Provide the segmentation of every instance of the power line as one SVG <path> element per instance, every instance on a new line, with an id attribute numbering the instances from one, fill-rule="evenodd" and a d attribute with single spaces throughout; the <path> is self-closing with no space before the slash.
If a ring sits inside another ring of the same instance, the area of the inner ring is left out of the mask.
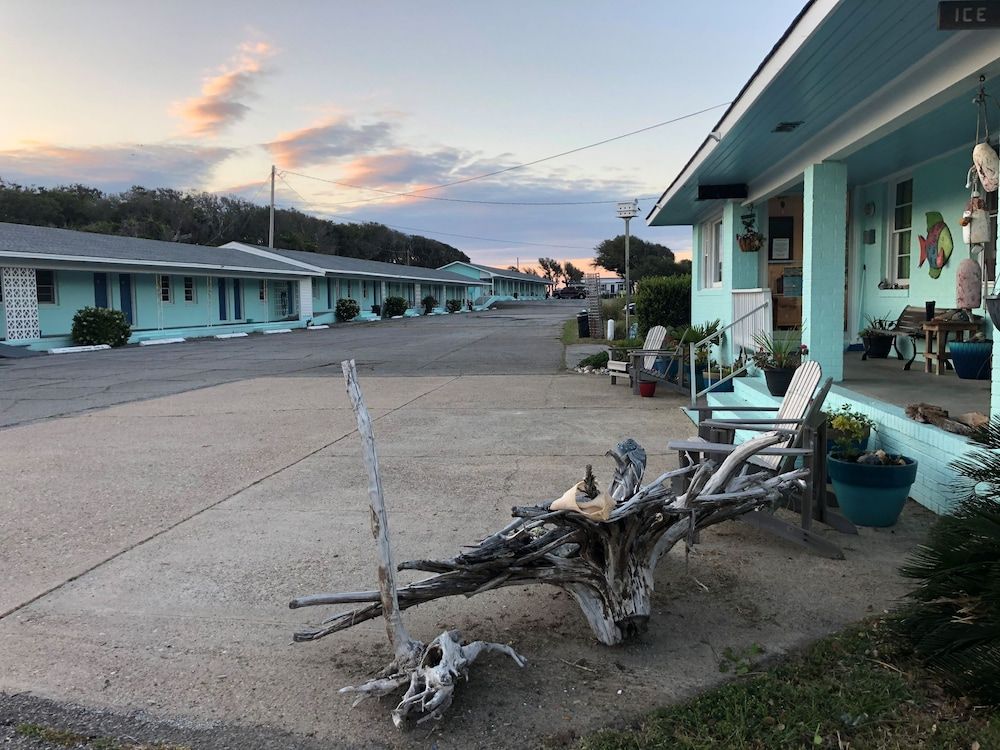
<path id="1" fill-rule="evenodd" d="M 436 196 L 421 195 L 414 191 L 406 192 L 393 191 L 357 185 L 283 169 L 281 174 L 289 174 L 304 178 L 348 188 L 377 192 L 388 197 L 379 197 L 339 201 L 335 205 L 347 205 L 385 200 L 389 197 L 408 197 L 426 200 L 485 205 L 520 206 L 570 206 L 614 204 L 619 200 L 563 201 L 499 201 L 451 198 Z M 638 200 L 653 200 L 659 196 L 641 196 Z"/>
<path id="2" fill-rule="evenodd" d="M 591 205 L 617 203 L 615 200 L 583 202 L 511 202 L 470 200 L 425 196 L 420 194 L 428 191 L 441 189 L 491 177 L 559 158 L 620 140 L 674 123 L 689 119 L 722 107 L 728 106 L 732 102 L 725 102 L 599 141 L 562 152 L 490 172 L 412 191 L 398 192 L 349 184 L 337 181 L 294 172 L 285 171 L 294 175 L 354 189 L 361 189 L 396 197 L 416 197 L 453 202 L 503 205 L 534 205 L 545 206 L 568 205 Z M 366 198 L 336 204 L 341 205 L 378 201 L 386 198 Z M 652 199 L 658 196 L 643 197 L 643 199 Z"/>
<path id="3" fill-rule="evenodd" d="M 437 235 L 467 239 L 517 245 L 525 245 L 550 248 L 580 250 L 593 253 L 593 247 L 574 246 L 546 243 L 537 243 L 528 241 L 492 238 L 437 231 L 378 222 L 387 227 L 404 231 L 418 233 L 422 235 Z M 308 206 L 315 205 L 303 196 L 279 173 L 279 179 L 301 200 Z M 329 216 L 353 223 L 359 223 L 357 218 L 344 216 L 330 213 L 325 214 Z"/>
<path id="4" fill-rule="evenodd" d="M 440 189 L 498 175 L 590 149 L 684 120 L 689 119 L 722 107 L 728 106 L 732 102 L 725 102 L 694 112 L 680 116 L 593 143 L 524 163 L 487 173 L 417 190 L 414 193 Z"/>

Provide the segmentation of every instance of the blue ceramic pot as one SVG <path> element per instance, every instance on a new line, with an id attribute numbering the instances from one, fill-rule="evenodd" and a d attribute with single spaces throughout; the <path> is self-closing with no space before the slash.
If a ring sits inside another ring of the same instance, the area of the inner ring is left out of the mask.
<path id="1" fill-rule="evenodd" d="M 956 342 L 947 344 L 957 376 L 962 379 L 987 380 L 991 375 L 991 362 L 992 342 Z"/>
<path id="2" fill-rule="evenodd" d="M 842 460 L 831 454 L 827 462 L 827 468 L 839 506 L 845 516 L 856 525 L 864 526 L 885 527 L 894 525 L 905 503 L 917 472 L 917 462 L 904 456 L 905 465 L 867 465 Z"/>

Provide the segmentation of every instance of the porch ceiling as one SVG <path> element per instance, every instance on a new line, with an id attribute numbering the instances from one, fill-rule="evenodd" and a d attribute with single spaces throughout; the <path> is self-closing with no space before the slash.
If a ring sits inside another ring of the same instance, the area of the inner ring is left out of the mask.
<path id="1" fill-rule="evenodd" d="M 973 108 L 969 117 L 926 117 L 930 110 L 945 110 L 935 93 L 947 90 L 947 101 L 972 95 L 979 71 L 989 76 L 1000 72 L 1000 46 L 987 51 L 989 32 L 957 32 L 937 30 L 937 0 L 882 0 L 878 2 L 845 1 L 835 4 L 819 22 L 808 14 L 822 10 L 820 2 L 811 3 L 777 46 L 714 130 L 721 140 L 708 139 L 665 192 L 646 220 L 651 225 L 660 226 L 697 223 L 718 212 L 722 201 L 697 201 L 697 185 L 744 183 L 750 185 L 750 200 L 762 199 L 788 188 L 808 165 L 827 159 L 847 161 L 851 182 L 869 181 L 890 172 L 908 159 L 927 158 L 972 139 L 974 132 Z M 871 147 L 870 142 L 893 131 L 899 131 L 889 150 Z M 803 123 L 787 134 L 773 132 L 779 122 Z M 796 39 L 797 25 L 813 28 L 806 39 Z M 959 70 L 961 85 L 954 85 L 954 68 L 963 65 L 976 71 Z M 869 122 L 880 124 L 880 133 L 873 127 L 851 132 Z M 783 60 L 788 57 L 777 71 L 767 68 Z"/>

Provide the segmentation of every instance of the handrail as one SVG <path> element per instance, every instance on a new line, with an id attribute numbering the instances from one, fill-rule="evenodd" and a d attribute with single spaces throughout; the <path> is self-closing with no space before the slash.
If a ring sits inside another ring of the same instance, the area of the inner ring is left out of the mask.
<path id="1" fill-rule="evenodd" d="M 689 363 L 691 396 L 690 404 L 693 409 L 696 405 L 698 397 L 704 395 L 717 385 L 728 381 L 747 370 L 748 365 L 744 364 L 740 369 L 698 391 L 696 376 L 696 350 L 716 338 L 721 338 L 731 328 L 770 305 L 770 300 L 765 300 L 762 304 L 736 319 L 718 331 L 713 333 L 696 343 L 690 343 L 690 359 Z M 711 357 L 709 356 L 707 374 L 711 381 Z"/>

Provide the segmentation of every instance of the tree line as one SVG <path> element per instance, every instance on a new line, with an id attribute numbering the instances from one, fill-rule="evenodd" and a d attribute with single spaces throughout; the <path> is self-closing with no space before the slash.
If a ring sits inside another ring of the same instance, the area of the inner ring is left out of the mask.
<path id="1" fill-rule="evenodd" d="M 109 193 L 79 184 L 49 188 L 24 186 L 0 181 L 0 221 L 210 246 L 217 246 L 232 241 L 265 246 L 268 240 L 269 208 L 237 197 L 162 188 L 150 189 L 136 186 L 120 193 Z M 275 247 L 435 268 L 457 260 L 468 262 L 470 257 L 455 247 L 421 236 L 404 234 L 376 222 L 338 223 L 310 216 L 293 209 L 275 209 Z"/>

